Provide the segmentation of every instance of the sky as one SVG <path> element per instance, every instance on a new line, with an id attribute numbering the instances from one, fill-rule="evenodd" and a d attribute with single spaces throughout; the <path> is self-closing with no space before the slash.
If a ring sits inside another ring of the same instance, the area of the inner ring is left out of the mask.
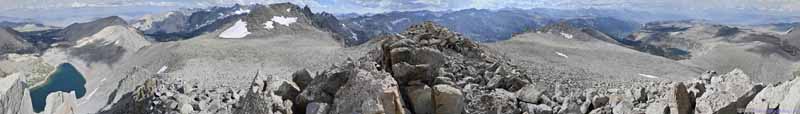
<path id="1" fill-rule="evenodd" d="M 96 18 L 96 16 L 113 15 L 134 18 L 143 14 L 161 12 L 183 8 L 204 8 L 214 6 L 229 6 L 233 4 L 250 4 L 259 3 L 263 4 L 289 2 L 301 5 L 307 5 L 317 12 L 322 11 L 341 14 L 346 13 L 377 13 L 395 11 L 431 10 L 437 11 L 473 8 L 486 9 L 519 8 L 525 9 L 534 8 L 575 9 L 587 8 L 610 9 L 623 9 L 644 11 L 680 13 L 690 15 L 711 15 L 707 13 L 722 14 L 751 14 L 800 17 L 800 0 L 0 0 L 0 16 L 28 18 L 55 19 L 64 20 L 61 18 Z"/>

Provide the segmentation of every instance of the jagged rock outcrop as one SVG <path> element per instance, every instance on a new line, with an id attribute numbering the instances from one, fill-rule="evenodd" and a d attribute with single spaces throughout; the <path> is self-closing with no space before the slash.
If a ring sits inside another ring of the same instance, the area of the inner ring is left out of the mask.
<path id="1" fill-rule="evenodd" d="M 27 85 L 24 81 L 22 75 L 18 73 L 12 74 L 6 76 L 0 75 L 0 113 L 9 114 L 32 114 L 33 112 L 32 105 L 31 105 L 29 93 L 27 89 Z"/>
<path id="2" fill-rule="evenodd" d="M 753 98 L 747 105 L 746 109 L 750 110 L 756 114 L 781 113 L 796 113 L 800 112 L 800 98 L 794 95 L 800 94 L 800 79 L 796 78 L 793 80 L 775 84 L 771 84 L 767 86 L 760 92 L 756 95 Z"/>
<path id="3" fill-rule="evenodd" d="M 47 104 L 45 107 L 44 111 L 40 112 L 40 114 L 72 114 L 77 113 L 77 99 L 74 91 L 68 92 L 70 93 L 58 91 L 53 93 L 48 94 L 47 99 L 46 97 Z"/>
<path id="4" fill-rule="evenodd" d="M 276 89 L 269 87 L 270 83 L 277 82 L 284 82 L 280 84 L 283 86 L 286 81 L 278 81 L 270 80 L 273 78 L 269 78 L 266 80 L 254 80 L 253 84 L 248 91 L 244 98 L 239 103 L 241 107 L 234 110 L 233 113 L 244 114 L 271 114 L 275 113 L 288 114 L 293 114 L 292 109 L 293 103 L 291 97 L 295 96 L 279 95 L 275 93 L 284 93 L 287 91 L 281 91 L 281 89 Z"/>
<path id="5" fill-rule="evenodd" d="M 31 43 L 26 41 L 20 34 L 20 33 L 10 28 L 0 27 L 0 55 L 7 53 L 26 53 L 34 51 L 34 47 Z"/>
<path id="6" fill-rule="evenodd" d="M 745 108 L 747 105 L 764 87 L 763 85 L 753 83 L 747 75 L 741 70 L 736 69 L 728 73 L 720 76 L 712 77 L 709 84 L 705 87 L 706 89 L 702 96 L 696 99 L 696 104 L 695 113 L 705 114 L 706 113 L 737 113 L 737 110 L 740 109 Z"/>

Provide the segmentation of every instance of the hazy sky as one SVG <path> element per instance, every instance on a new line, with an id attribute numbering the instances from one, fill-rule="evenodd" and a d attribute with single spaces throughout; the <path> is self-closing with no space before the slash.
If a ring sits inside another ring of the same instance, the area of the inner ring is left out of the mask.
<path id="1" fill-rule="evenodd" d="M 160 12 L 182 8 L 201 8 L 213 6 L 228 6 L 236 3 L 245 4 L 261 3 L 263 4 L 285 2 L 290 2 L 301 5 L 308 5 L 315 11 L 323 11 L 337 13 L 377 13 L 391 11 L 426 10 L 455 10 L 469 8 L 494 9 L 503 8 L 555 8 L 560 9 L 593 8 L 624 9 L 647 11 L 680 13 L 698 15 L 708 15 L 705 13 L 726 13 L 730 14 L 745 13 L 754 13 L 767 15 L 788 16 L 800 16 L 800 0 L 0 0 L 0 16 L 32 18 L 80 17 L 91 17 L 95 14 L 104 15 L 127 14 L 133 16 L 144 13 L 153 12 Z M 94 11 L 104 12 L 98 14 Z"/>
<path id="2" fill-rule="evenodd" d="M 78 7 L 107 7 L 130 6 L 151 6 L 174 7 L 204 7 L 220 5 L 228 5 L 236 3 L 246 4 L 257 3 L 293 2 L 298 4 L 309 5 L 315 8 L 331 12 L 378 12 L 400 10 L 417 10 L 422 9 L 437 10 L 452 9 L 475 8 L 502 8 L 506 7 L 527 8 L 534 8 L 538 7 L 551 8 L 586 8 L 590 7 L 603 8 L 622 8 L 664 10 L 693 10 L 716 9 L 736 9 L 757 10 L 769 12 L 796 12 L 800 11 L 800 0 L 0 0 L 0 10 L 23 9 L 73 8 Z"/>

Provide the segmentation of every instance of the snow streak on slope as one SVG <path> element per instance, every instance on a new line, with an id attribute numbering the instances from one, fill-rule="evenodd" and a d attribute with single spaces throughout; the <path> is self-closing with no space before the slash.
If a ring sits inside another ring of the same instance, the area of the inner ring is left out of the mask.
<path id="1" fill-rule="evenodd" d="M 563 33 L 560 33 L 562 36 L 568 39 L 572 39 L 573 37 L 573 35 L 565 33 L 561 32 Z"/>
<path id="2" fill-rule="evenodd" d="M 555 52 L 556 54 L 562 57 L 567 58 L 568 58 L 568 56 L 560 52 Z"/>
<path id="3" fill-rule="evenodd" d="M 650 78 L 658 78 L 660 77 L 652 75 L 644 74 L 639 74 L 640 76 Z"/>

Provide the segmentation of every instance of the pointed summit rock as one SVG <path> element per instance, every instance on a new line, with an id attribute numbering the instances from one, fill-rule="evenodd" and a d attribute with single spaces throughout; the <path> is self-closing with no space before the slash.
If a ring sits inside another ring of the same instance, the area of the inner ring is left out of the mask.
<path id="1" fill-rule="evenodd" d="M 117 25 L 128 26 L 127 22 L 123 19 L 117 16 L 112 16 L 103 18 L 89 22 L 83 23 L 78 23 L 72 24 L 61 30 L 54 33 L 54 36 L 58 36 L 57 39 L 71 43 L 75 43 L 79 40 L 85 37 L 91 36 L 107 27 Z"/>

